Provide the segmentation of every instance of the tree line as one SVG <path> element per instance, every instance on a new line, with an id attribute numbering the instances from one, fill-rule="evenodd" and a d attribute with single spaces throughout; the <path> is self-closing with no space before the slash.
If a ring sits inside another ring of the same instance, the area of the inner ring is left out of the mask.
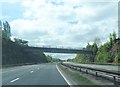
<path id="1" fill-rule="evenodd" d="M 0 31 L 2 31 L 1 34 L 2 38 L 9 40 L 11 40 L 10 37 L 12 36 L 11 33 L 11 29 L 10 25 L 8 21 L 2 22 L 0 19 Z M 17 44 L 21 45 L 28 46 L 28 41 L 17 38 L 14 38 L 14 42 Z"/>
<path id="2" fill-rule="evenodd" d="M 110 41 L 108 41 L 102 45 L 100 45 L 100 40 L 99 38 L 95 38 L 94 42 L 95 43 L 91 44 L 88 43 L 86 47 L 82 49 L 91 50 L 93 51 L 93 55 L 87 54 L 77 54 L 75 58 L 71 59 L 69 59 L 67 60 L 73 62 L 88 63 L 96 63 L 101 64 L 110 63 L 119 64 L 120 58 L 120 44 L 119 46 L 120 42 L 120 39 L 117 39 L 116 37 L 116 33 L 115 32 L 111 33 L 110 32 L 109 40 Z"/>
<path id="3" fill-rule="evenodd" d="M 24 46 L 28 46 L 28 41 L 17 38 L 14 38 L 14 40 L 11 40 L 11 35 L 12 37 L 11 33 L 11 29 L 10 24 L 6 21 L 4 22 L 0 21 L 0 36 L 2 40 L 2 63 L 3 67 L 5 65 L 13 65 L 17 64 L 17 65 L 21 64 L 19 65 L 24 64 L 28 64 L 41 63 L 48 62 L 48 60 L 46 56 L 43 52 L 36 53 L 32 52 L 29 52 L 25 51 Z"/>
<path id="4" fill-rule="evenodd" d="M 48 62 L 58 62 L 63 61 L 58 58 L 53 58 L 52 56 L 48 55 L 47 54 L 47 58 Z"/>

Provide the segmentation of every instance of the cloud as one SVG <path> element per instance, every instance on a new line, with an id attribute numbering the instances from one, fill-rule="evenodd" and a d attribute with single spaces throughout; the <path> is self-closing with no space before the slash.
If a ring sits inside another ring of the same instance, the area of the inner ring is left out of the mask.
<path id="1" fill-rule="evenodd" d="M 94 42 L 93 41 L 95 37 L 99 37 L 103 43 L 104 42 L 108 39 L 110 33 L 114 31 L 118 32 L 117 31 L 117 3 L 115 2 L 81 2 L 81 0 L 75 0 L 77 1 L 71 0 L 61 0 L 57 0 L 59 1 L 53 0 L 25 0 L 21 1 L 21 6 L 23 6 L 25 12 L 20 14 L 23 15 L 23 18 L 19 19 L 19 18 L 12 20 L 10 23 L 12 29 L 12 33 L 13 37 L 23 38 L 24 39 L 28 40 L 30 45 L 39 46 L 50 46 L 48 45 L 55 46 L 73 47 L 77 47 L 80 48 L 85 47 L 86 43 L 90 42 Z M 61 55 L 55 54 L 59 56 Z"/>
<path id="2" fill-rule="evenodd" d="M 18 3 L 22 1 L 20 0 L 1 0 L 0 2 L 5 3 Z"/>

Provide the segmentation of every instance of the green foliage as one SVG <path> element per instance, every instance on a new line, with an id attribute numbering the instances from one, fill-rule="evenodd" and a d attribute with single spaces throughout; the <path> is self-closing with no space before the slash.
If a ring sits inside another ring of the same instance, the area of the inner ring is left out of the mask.
<path id="1" fill-rule="evenodd" d="M 109 37 L 110 43 L 111 48 L 112 47 L 113 41 L 111 32 Z"/>
<path id="2" fill-rule="evenodd" d="M 75 58 L 74 59 L 70 59 L 67 61 L 76 62 L 85 63 L 89 63 L 94 62 L 103 64 L 104 63 L 113 63 L 113 62 L 117 64 L 119 61 L 120 63 L 120 53 L 116 53 L 120 51 L 119 50 L 115 48 L 118 48 L 116 47 L 118 42 L 116 42 L 116 34 L 114 31 L 111 35 L 110 33 L 109 40 L 109 42 L 107 42 L 103 45 L 102 45 L 98 48 L 99 45 L 98 45 L 100 41 L 100 39 L 99 38 L 95 38 L 94 43 L 91 45 L 88 43 L 85 49 L 84 47 L 84 50 L 92 50 L 94 55 L 84 54 L 77 54 Z M 120 41 L 119 42 L 120 44 Z"/>
<path id="3" fill-rule="evenodd" d="M 2 31 L 2 38 L 9 39 L 7 38 L 7 34 L 3 29 Z"/>
<path id="4" fill-rule="evenodd" d="M 2 38 L 2 64 L 5 65 L 20 64 L 26 64 L 27 62 L 27 64 L 42 63 L 47 62 L 47 58 L 46 57 L 43 53 L 43 52 L 38 53 L 28 52 L 23 49 L 25 48 L 20 46 L 20 45 L 13 42 L 9 40 Z"/>
<path id="5" fill-rule="evenodd" d="M 68 59 L 66 60 L 72 62 L 72 59 Z"/>
<path id="6" fill-rule="evenodd" d="M 117 33 L 113 32 L 112 36 L 113 40 L 113 43 L 116 43 L 116 34 Z"/>
<path id="7" fill-rule="evenodd" d="M 113 54 L 117 56 L 115 58 L 112 56 L 111 57 L 111 52 L 113 51 L 110 50 L 114 48 L 114 51 L 115 49 L 114 46 L 115 48 L 116 39 L 116 33 L 114 32 L 111 34 L 110 35 L 109 40 L 111 41 L 107 42 L 99 48 L 99 49 L 96 56 L 95 62 L 100 63 L 106 63 L 115 61 L 116 64 L 119 58 L 118 57 L 118 53 L 114 53 L 116 52 L 112 53 L 112 54 L 113 56 Z"/>
<path id="8" fill-rule="evenodd" d="M 52 61 L 52 57 L 48 55 L 47 56 L 47 61 L 50 62 Z"/>
<path id="9" fill-rule="evenodd" d="M 116 44 L 116 33 L 114 31 L 111 35 L 111 32 L 109 37 L 110 43 L 111 48 L 115 42 Z"/>
<path id="10" fill-rule="evenodd" d="M 102 54 L 101 52 L 97 54 L 99 55 L 96 56 L 96 62 L 99 63 L 107 63 L 109 59 L 109 53 L 105 51 L 102 51 Z"/>
<path id="11" fill-rule="evenodd" d="M 7 21 L 3 22 L 0 20 L 0 33 L 2 34 L 0 35 L 0 37 L 4 38 L 4 39 L 7 39 L 10 40 L 10 37 L 11 37 L 11 29 L 9 23 Z M 1 33 L 2 32 L 2 33 Z"/>
<path id="12" fill-rule="evenodd" d="M 9 24 L 6 20 L 4 23 L 3 21 L 3 29 L 5 36 L 4 34 L 5 37 L 3 38 L 10 39 L 11 35 L 11 29 Z"/>
<path id="13" fill-rule="evenodd" d="M 96 54 L 98 50 L 98 48 L 96 43 L 93 43 L 92 48 L 91 46 L 92 49 L 90 50 L 92 50 L 94 54 Z"/>
<path id="14" fill-rule="evenodd" d="M 87 50 L 92 50 L 94 54 L 96 54 L 98 50 L 98 47 L 96 43 L 94 41 L 93 45 L 90 45 L 88 42 L 88 45 L 86 47 Z"/>
<path id="15" fill-rule="evenodd" d="M 95 42 L 99 48 L 101 44 L 101 42 L 100 38 L 96 37 L 94 40 L 94 44 Z"/>
<path id="16" fill-rule="evenodd" d="M 67 61 L 76 62 L 85 63 L 89 63 L 94 62 L 94 59 L 95 57 L 89 54 L 77 54 L 75 58 L 70 60 L 70 59 Z M 92 50 L 94 54 L 96 54 L 98 50 L 97 44 L 95 42 L 91 45 L 88 43 L 86 47 L 86 48 L 83 49 L 85 50 Z"/>
<path id="17" fill-rule="evenodd" d="M 47 61 L 50 62 L 60 62 L 61 60 L 57 58 L 52 58 L 52 56 L 48 55 L 47 57 Z"/>
<path id="18" fill-rule="evenodd" d="M 96 56 L 96 60 L 94 60 L 98 63 L 108 63 L 106 62 L 111 61 L 109 60 L 110 58 L 110 53 L 109 52 L 110 48 L 110 44 L 109 43 L 105 43 L 104 45 L 100 47 L 98 51 Z"/>
<path id="19" fill-rule="evenodd" d="M 2 23 L 0 20 L 0 37 L 3 37 L 1 38 L 2 40 L 2 63 L 3 65 L 18 64 L 34 63 L 40 63 L 47 62 L 47 59 L 45 55 L 41 52 L 39 53 L 27 52 L 23 49 L 25 48 L 20 46 L 22 45 L 25 46 L 28 46 L 28 41 L 27 41 L 20 39 L 14 38 L 15 43 L 10 40 L 11 33 L 11 29 L 9 23 L 6 21 Z M 3 30 L 1 29 L 2 27 L 3 29 Z"/>
<path id="20" fill-rule="evenodd" d="M 91 50 L 91 45 L 88 43 L 85 49 L 90 50 Z"/>
<path id="21" fill-rule="evenodd" d="M 57 58 L 52 58 L 52 62 L 59 62 L 61 60 Z"/>
<path id="22" fill-rule="evenodd" d="M 20 45 L 28 46 L 28 41 L 27 41 L 20 39 L 14 38 L 14 42 Z"/>
<path id="23" fill-rule="evenodd" d="M 115 57 L 114 61 L 117 65 L 118 64 L 120 63 L 120 51 Z"/>
<path id="24" fill-rule="evenodd" d="M 71 59 L 66 60 L 72 62 L 85 63 L 89 63 L 90 62 L 90 58 L 85 57 L 84 55 L 79 54 L 78 53 L 76 57 L 72 59 Z"/>

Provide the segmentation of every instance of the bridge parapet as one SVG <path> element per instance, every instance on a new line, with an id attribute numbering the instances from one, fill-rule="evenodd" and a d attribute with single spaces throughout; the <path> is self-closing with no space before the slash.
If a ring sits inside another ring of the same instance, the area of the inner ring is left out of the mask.
<path id="1" fill-rule="evenodd" d="M 83 50 L 83 48 L 77 47 L 73 47 L 67 46 L 65 47 L 61 45 L 60 46 L 56 46 L 46 45 L 42 45 L 40 46 L 31 46 L 29 47 L 34 47 L 47 48 L 54 48 L 67 49 L 74 49 L 79 50 Z"/>
<path id="2" fill-rule="evenodd" d="M 37 52 L 43 51 L 42 52 L 57 53 L 64 53 L 77 54 L 92 54 L 94 53 L 90 50 L 82 49 L 77 49 L 63 48 L 56 48 L 42 47 L 28 47 L 30 46 L 24 48 L 26 49 L 24 50 L 29 51 L 30 51 L 34 52 L 32 51 Z"/>

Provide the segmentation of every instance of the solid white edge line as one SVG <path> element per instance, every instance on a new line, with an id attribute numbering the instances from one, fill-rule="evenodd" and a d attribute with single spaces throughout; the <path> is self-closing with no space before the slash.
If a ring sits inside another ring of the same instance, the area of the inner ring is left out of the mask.
<path id="1" fill-rule="evenodd" d="M 12 83 L 20 79 L 18 78 L 15 79 L 10 81 Z"/>
<path id="2" fill-rule="evenodd" d="M 56 67 L 58 71 L 67 83 L 68 85 L 72 85 L 66 78 L 62 73 L 56 64 Z"/>

